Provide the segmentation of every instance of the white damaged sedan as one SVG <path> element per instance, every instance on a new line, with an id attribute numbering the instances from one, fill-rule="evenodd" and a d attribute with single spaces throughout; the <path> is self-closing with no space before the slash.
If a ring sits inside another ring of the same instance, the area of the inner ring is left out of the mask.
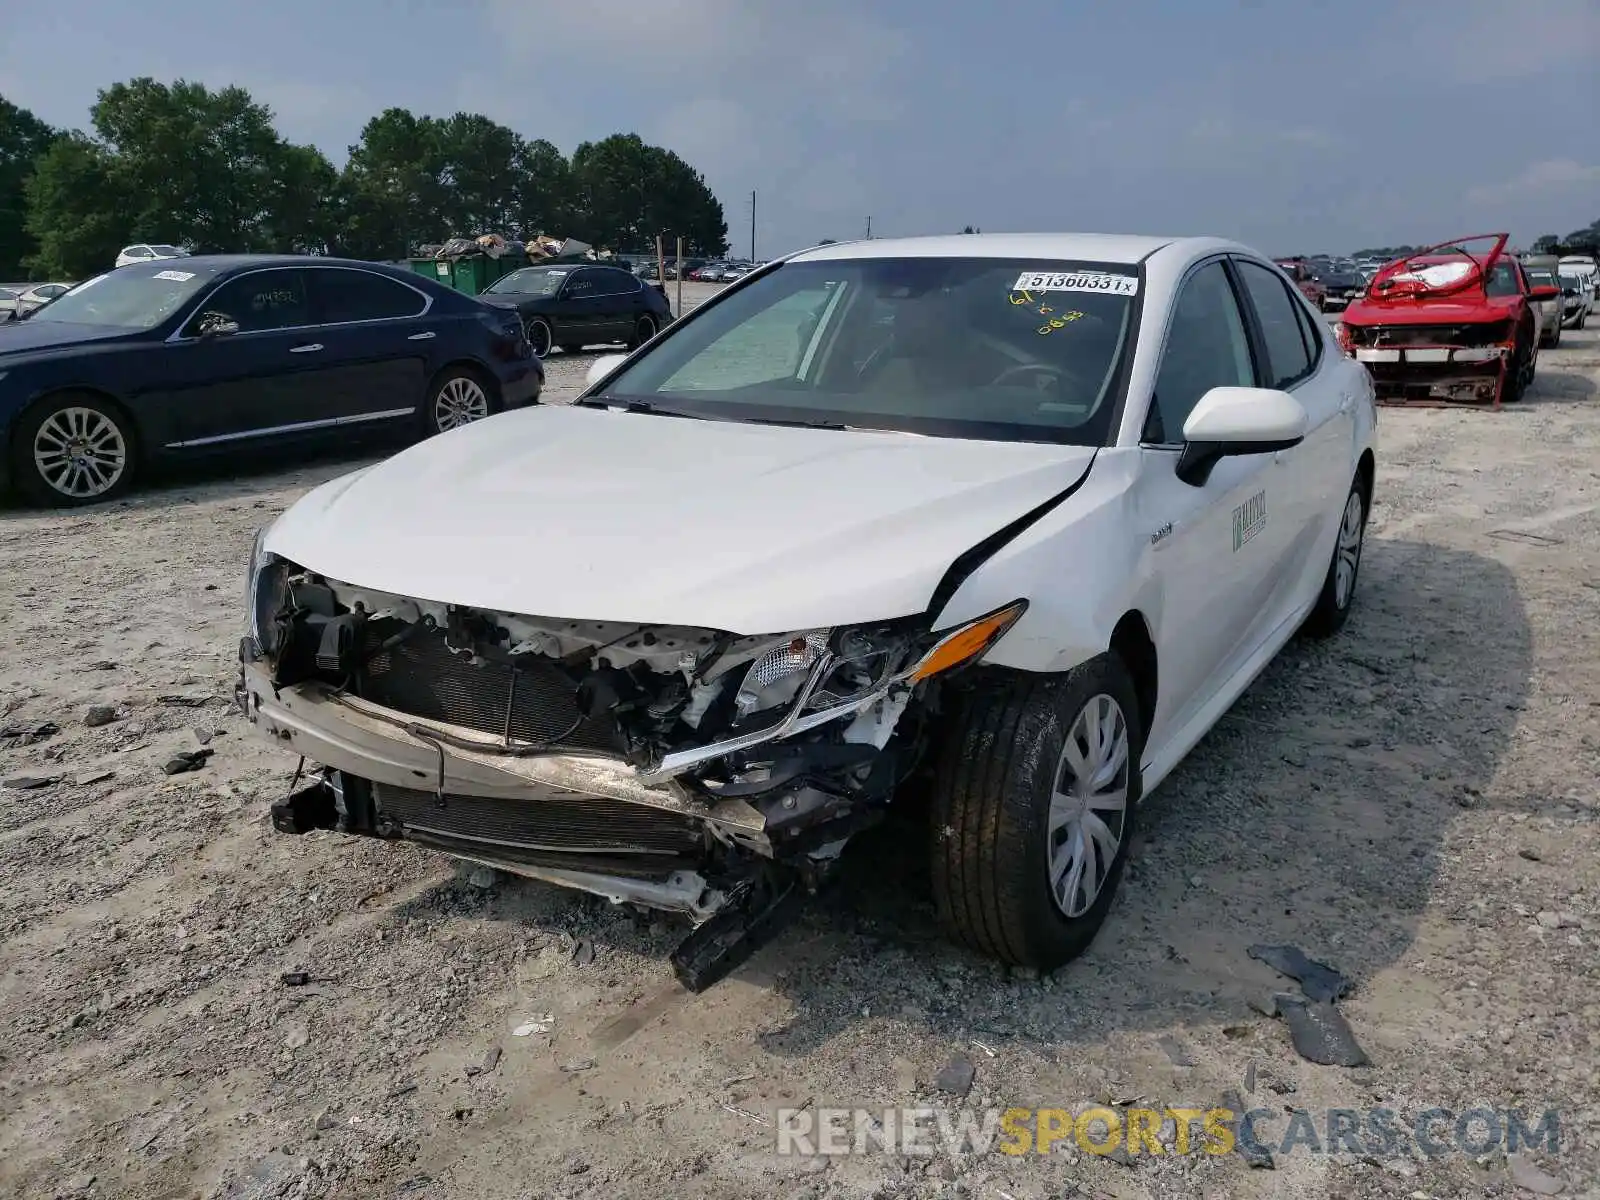
<path id="1" fill-rule="evenodd" d="M 1102 923 L 1120 880 L 1141 796 L 1156 787 L 1296 631 L 1326 636 L 1344 625 L 1354 596 L 1375 473 L 1373 385 L 1281 270 L 1253 250 L 1222 240 L 1090 235 L 968 235 L 820 246 L 759 269 L 626 358 L 601 359 L 575 405 L 511 411 L 440 436 L 311 492 L 257 537 L 238 700 L 262 734 L 319 769 L 273 812 L 276 828 L 410 840 L 469 861 L 689 917 L 693 928 L 672 957 L 681 980 L 697 990 L 726 974 L 837 868 L 849 840 L 900 802 L 927 802 L 936 905 L 952 936 L 1005 962 L 1051 969 L 1081 953 Z"/>

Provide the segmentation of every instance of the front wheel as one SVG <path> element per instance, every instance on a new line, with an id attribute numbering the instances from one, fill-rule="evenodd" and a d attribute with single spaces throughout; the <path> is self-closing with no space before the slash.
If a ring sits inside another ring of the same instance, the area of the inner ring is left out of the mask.
<path id="1" fill-rule="evenodd" d="M 1053 970 L 1084 952 L 1104 922 L 1122 876 L 1141 792 L 1142 718 L 1131 677 L 1121 659 L 1109 651 L 1062 675 L 1022 677 L 977 688 L 959 703 L 952 735 L 945 740 L 934 794 L 932 864 L 935 899 L 941 923 L 957 941 L 1008 964 Z"/>
<path id="2" fill-rule="evenodd" d="M 1313 638 L 1328 638 L 1342 629 L 1348 618 L 1353 602 L 1364 545 L 1364 534 L 1368 516 L 1365 486 L 1359 474 L 1351 487 L 1342 513 L 1333 556 L 1318 600 L 1302 626 L 1302 632 Z"/>
<path id="3" fill-rule="evenodd" d="M 490 388 L 485 379 L 475 370 L 465 367 L 452 367 L 441 372 L 430 385 L 428 405 L 425 414 L 425 433 L 431 435 L 445 432 L 487 417 L 493 408 L 490 398 Z"/>
<path id="4" fill-rule="evenodd" d="M 19 487 L 34 502 L 57 506 L 79 506 L 107 500 L 123 492 L 132 481 L 136 463 L 136 441 L 131 423 L 121 410 L 96 396 L 67 394 L 40 402 L 18 425 L 13 446 L 13 464 Z"/>

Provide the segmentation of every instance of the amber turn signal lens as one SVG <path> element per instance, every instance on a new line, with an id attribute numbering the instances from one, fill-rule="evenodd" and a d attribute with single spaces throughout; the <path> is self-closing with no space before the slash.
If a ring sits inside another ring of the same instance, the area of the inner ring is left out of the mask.
<path id="1" fill-rule="evenodd" d="M 938 643 L 912 674 L 913 681 L 918 682 L 954 668 L 972 660 L 984 653 L 1013 625 L 1026 609 L 1026 601 L 1019 600 L 1003 609 L 978 619 L 948 635 Z"/>

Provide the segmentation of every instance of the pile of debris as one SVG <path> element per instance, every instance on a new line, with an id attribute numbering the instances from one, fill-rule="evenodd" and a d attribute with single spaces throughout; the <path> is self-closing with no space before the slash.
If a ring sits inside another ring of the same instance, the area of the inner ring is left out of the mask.
<path id="1" fill-rule="evenodd" d="M 452 237 L 441 245 L 428 245 L 421 248 L 421 257 L 453 263 L 464 259 L 485 257 L 496 260 L 507 257 L 525 258 L 532 263 L 585 259 L 596 260 L 611 256 L 596 252 L 590 244 L 575 239 L 539 235 L 525 242 L 497 234 L 488 234 L 478 237 Z"/>

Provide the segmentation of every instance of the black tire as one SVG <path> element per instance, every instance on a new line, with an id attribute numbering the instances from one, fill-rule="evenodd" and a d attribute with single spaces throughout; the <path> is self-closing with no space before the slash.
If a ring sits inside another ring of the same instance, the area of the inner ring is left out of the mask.
<path id="1" fill-rule="evenodd" d="M 1580 331 L 1584 329 L 1588 313 L 1584 313 L 1577 319 L 1573 326 L 1573 329 Z"/>
<path id="2" fill-rule="evenodd" d="M 651 314 L 646 313 L 640 316 L 635 323 L 633 333 L 627 344 L 630 349 L 636 349 L 655 336 L 659 327 L 657 319 Z"/>
<path id="3" fill-rule="evenodd" d="M 1508 365 L 1502 398 L 1502 404 L 1518 403 L 1522 400 L 1528 386 L 1532 381 L 1536 368 L 1533 361 L 1534 353 L 1531 346 L 1532 340 L 1531 335 L 1519 339 L 1510 364 Z"/>
<path id="4" fill-rule="evenodd" d="M 1364 537 L 1369 515 L 1368 497 L 1370 489 L 1366 480 L 1358 473 L 1347 495 L 1334 550 L 1321 592 L 1315 605 L 1299 631 L 1306 636 L 1319 639 L 1333 636 L 1343 628 L 1352 610 L 1364 548 Z M 1341 564 L 1348 569 L 1347 582 L 1341 583 L 1340 572 Z M 1354 542 L 1353 549 L 1349 544 L 1352 521 Z"/>
<path id="5" fill-rule="evenodd" d="M 549 353 L 554 343 L 554 334 L 548 321 L 541 317 L 532 317 L 525 322 L 525 335 L 537 358 L 544 359 Z"/>
<path id="6" fill-rule="evenodd" d="M 104 502 L 124 493 L 133 481 L 139 464 L 139 447 L 136 430 L 126 413 L 112 403 L 91 394 L 65 392 L 45 399 L 26 412 L 15 428 L 11 446 L 13 474 L 19 489 L 34 503 L 58 507 L 74 507 Z M 72 447 L 47 434 L 41 436 L 47 426 L 64 434 L 81 429 L 83 458 L 92 467 L 95 490 L 85 495 L 62 489 L 85 476 L 73 473 L 66 460 Z M 62 474 L 41 467 L 35 451 L 57 445 L 62 445 Z M 109 469 L 112 475 L 108 486 L 97 487 Z M 114 468 L 107 467 L 113 456 L 120 456 L 120 464 Z M 99 451 L 91 460 L 87 451 Z"/>
<path id="7" fill-rule="evenodd" d="M 1114 900 L 1133 834 L 1141 788 L 1139 766 L 1143 748 L 1143 719 L 1129 672 L 1119 657 L 1109 651 L 1062 675 L 1024 677 L 986 683 L 961 696 L 943 744 L 934 786 L 931 854 L 934 895 L 941 924 L 953 938 L 976 951 L 1009 964 L 1051 971 L 1081 954 L 1091 944 Z M 1097 895 L 1080 915 L 1069 917 L 1051 893 L 1049 815 L 1066 739 L 1089 704 L 1108 696 L 1121 711 L 1127 742 L 1126 797 L 1115 850 Z"/>
<path id="8" fill-rule="evenodd" d="M 492 380 L 476 368 L 464 364 L 445 367 L 431 380 L 426 393 L 422 414 L 423 436 L 433 436 L 489 416 L 498 410 L 497 393 Z"/>

